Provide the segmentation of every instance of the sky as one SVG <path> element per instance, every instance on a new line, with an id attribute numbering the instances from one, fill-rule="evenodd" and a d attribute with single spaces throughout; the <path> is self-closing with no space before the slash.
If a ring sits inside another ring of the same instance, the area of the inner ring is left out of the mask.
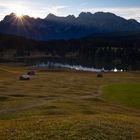
<path id="1" fill-rule="evenodd" d="M 58 16 L 62 16 L 73 15 L 78 16 L 80 12 L 89 12 L 93 13 L 101 11 L 106 12 L 111 12 L 123 17 L 127 19 L 131 19 L 132 18 L 138 20 L 140 23 L 140 0 L 0 0 L 0 19 L 1 21 L 4 17 L 4 16 L 9 14 L 13 12 L 18 14 L 19 15 L 29 15 L 29 16 L 37 18 L 37 17 L 44 18 L 50 13 L 52 13 Z"/>

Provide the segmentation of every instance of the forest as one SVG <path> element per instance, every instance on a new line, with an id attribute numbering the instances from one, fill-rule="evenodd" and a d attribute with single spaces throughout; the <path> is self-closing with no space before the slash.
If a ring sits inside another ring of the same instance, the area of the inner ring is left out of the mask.
<path id="1" fill-rule="evenodd" d="M 54 59 L 59 61 L 59 60 L 64 63 L 68 63 L 79 64 L 85 66 L 91 67 L 102 68 L 111 69 L 115 67 L 119 69 L 128 70 L 140 70 L 140 33 L 131 34 L 127 33 L 127 35 L 124 33 L 115 33 L 113 34 L 105 34 L 93 36 L 92 35 L 88 37 L 84 38 L 77 39 L 63 40 L 39 41 L 17 36 L 0 34 L 0 62 L 10 62 L 15 61 L 17 62 L 23 60 L 27 60 L 35 58 L 37 59 L 42 58 L 46 59 L 49 58 Z"/>

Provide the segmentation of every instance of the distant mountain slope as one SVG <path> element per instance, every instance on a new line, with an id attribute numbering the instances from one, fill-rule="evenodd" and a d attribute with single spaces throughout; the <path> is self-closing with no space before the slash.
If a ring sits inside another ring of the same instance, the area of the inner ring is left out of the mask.
<path id="1" fill-rule="evenodd" d="M 5 17 L 0 23 L 0 32 L 5 34 L 9 34 L 18 35 L 38 40 L 51 40 L 58 39 L 56 40 L 63 39 L 75 39 L 92 35 L 100 34 L 104 33 L 123 32 L 130 32 L 132 33 L 137 31 L 138 33 L 140 30 L 140 23 L 133 19 L 127 20 L 114 14 L 110 13 L 98 12 L 94 14 L 88 12 L 86 13 L 83 12 L 77 17 L 70 15 L 66 17 L 59 17 L 52 14 L 50 14 L 44 19 L 37 18 L 37 19 L 27 16 L 23 16 L 23 18 L 17 18 L 15 14 L 13 13 L 9 15 L 5 16 Z"/>

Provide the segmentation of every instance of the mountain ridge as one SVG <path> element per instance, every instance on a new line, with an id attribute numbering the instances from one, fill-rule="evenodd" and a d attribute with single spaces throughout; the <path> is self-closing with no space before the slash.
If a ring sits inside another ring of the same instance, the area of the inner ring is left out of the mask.
<path id="1" fill-rule="evenodd" d="M 0 33 L 10 34 L 15 35 L 23 36 L 28 38 L 47 41 L 48 40 L 52 40 L 57 39 L 55 40 L 64 39 L 75 39 L 85 37 L 87 36 L 105 33 L 122 32 L 133 32 L 140 31 L 140 23 L 134 19 L 131 19 L 127 20 L 123 18 L 112 13 L 106 12 L 98 12 L 93 14 L 89 12 L 81 12 L 77 18 L 73 15 L 69 15 L 65 17 L 60 17 L 53 14 L 48 14 L 48 15 L 45 19 L 29 17 L 28 15 L 25 15 L 21 18 L 17 18 L 16 14 L 12 13 L 9 15 L 5 16 L 5 17 L 0 23 Z"/>

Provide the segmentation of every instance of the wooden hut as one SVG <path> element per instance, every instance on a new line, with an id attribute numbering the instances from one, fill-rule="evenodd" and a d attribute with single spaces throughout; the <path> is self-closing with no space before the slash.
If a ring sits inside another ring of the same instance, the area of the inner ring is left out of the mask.
<path id="1" fill-rule="evenodd" d="M 103 74 L 101 72 L 97 74 L 98 79 L 99 78 L 102 78 L 103 76 Z"/>
<path id="2" fill-rule="evenodd" d="M 35 75 L 35 71 L 31 70 L 33 71 L 29 71 L 28 70 L 27 75 Z"/>

